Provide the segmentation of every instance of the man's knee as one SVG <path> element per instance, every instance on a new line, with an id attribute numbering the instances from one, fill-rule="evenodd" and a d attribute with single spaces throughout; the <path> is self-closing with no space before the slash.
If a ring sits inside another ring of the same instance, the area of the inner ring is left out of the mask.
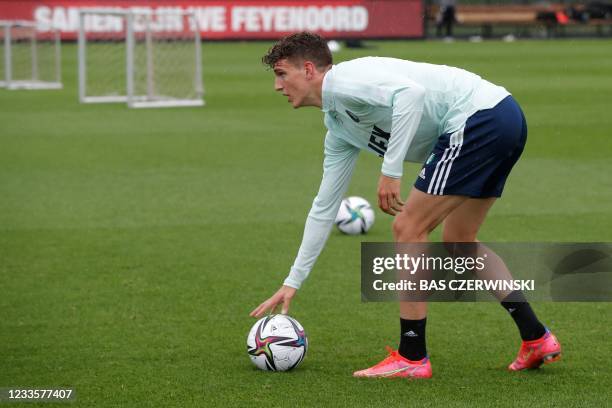
<path id="1" fill-rule="evenodd" d="M 448 214 L 464 202 L 468 198 L 461 196 L 433 196 L 425 193 L 415 188 L 413 188 L 403 209 L 396 217 L 393 224 L 394 237 L 397 242 L 426 242 L 429 234 L 445 219 Z"/>
<path id="2" fill-rule="evenodd" d="M 425 242 L 431 230 L 428 225 L 412 217 L 407 217 L 403 215 L 395 218 L 392 226 L 395 239 L 398 242 Z"/>

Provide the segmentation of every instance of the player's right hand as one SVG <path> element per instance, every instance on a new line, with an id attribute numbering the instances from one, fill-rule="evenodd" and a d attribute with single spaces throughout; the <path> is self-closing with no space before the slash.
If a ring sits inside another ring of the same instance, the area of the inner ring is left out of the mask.
<path id="1" fill-rule="evenodd" d="M 381 174 L 378 185 L 378 207 L 384 212 L 390 215 L 394 216 L 401 212 L 404 202 L 402 201 L 400 191 L 401 179 L 389 177 Z"/>
<path id="2" fill-rule="evenodd" d="M 282 314 L 288 314 L 290 304 L 292 299 L 295 295 L 297 291 L 295 288 L 283 285 L 277 292 L 268 299 L 262 303 L 250 313 L 250 316 L 257 318 L 261 317 L 265 313 L 270 310 L 274 311 L 278 305 L 282 303 Z"/>

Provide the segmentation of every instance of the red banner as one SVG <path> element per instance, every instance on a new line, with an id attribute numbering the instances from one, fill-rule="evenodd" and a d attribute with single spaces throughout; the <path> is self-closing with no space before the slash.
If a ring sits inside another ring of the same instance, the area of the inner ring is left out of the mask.
<path id="1" fill-rule="evenodd" d="M 423 8 L 421 0 L 301 0 L 295 1 L 267 0 L 244 0 L 222 1 L 194 0 L 163 0 L 157 1 L 135 0 L 82 0 L 78 1 L 60 0 L 0 0 L 0 20 L 33 20 L 38 23 L 40 31 L 59 30 L 63 39 L 76 39 L 79 22 L 79 9 L 97 8 L 132 9 L 149 11 L 156 10 L 189 10 L 194 11 L 203 39 L 275 39 L 290 33 L 304 30 L 317 32 L 329 38 L 414 38 L 423 36 Z M 86 31 L 100 31 L 104 24 L 99 21 L 86 21 Z M 176 26 L 163 28 L 164 31 L 186 29 Z"/>

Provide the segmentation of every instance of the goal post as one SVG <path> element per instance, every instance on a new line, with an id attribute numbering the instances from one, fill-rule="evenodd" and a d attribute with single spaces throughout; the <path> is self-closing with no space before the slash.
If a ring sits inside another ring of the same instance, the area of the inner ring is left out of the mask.
<path id="1" fill-rule="evenodd" d="M 84 9 L 80 11 L 78 43 L 79 79 L 79 100 L 84 103 L 113 102 L 125 102 L 132 108 L 155 107 L 202 106 L 204 91 L 202 77 L 200 31 L 194 13 L 175 8 L 151 11 L 147 9 Z"/>
<path id="2" fill-rule="evenodd" d="M 2 60 L 0 76 L 0 86 L 9 89 L 62 89 L 61 74 L 61 52 L 59 31 L 53 30 L 44 33 L 37 30 L 37 24 L 31 21 L 12 20 L 14 21 L 0 21 L 0 45 L 2 49 L 0 53 Z"/>

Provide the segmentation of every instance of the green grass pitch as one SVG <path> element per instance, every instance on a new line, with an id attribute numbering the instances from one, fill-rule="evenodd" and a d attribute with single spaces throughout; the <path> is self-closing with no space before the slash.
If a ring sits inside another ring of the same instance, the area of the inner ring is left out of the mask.
<path id="1" fill-rule="evenodd" d="M 77 401 L 70 406 L 106 407 L 297 406 L 605 406 L 612 397 L 612 305 L 608 303 L 540 303 L 533 306 L 565 346 L 562 361 L 534 372 L 509 373 L 504 369 L 518 351 L 519 339 L 510 317 L 496 304 L 431 304 L 428 342 L 435 378 L 423 382 L 355 380 L 351 372 L 377 362 L 398 339 L 397 305 L 360 303 L 359 237 L 346 237 L 335 231 L 309 279 L 294 300 L 291 312 L 309 332 L 310 350 L 301 368 L 289 373 L 258 372 L 246 357 L 245 338 L 254 320 L 247 313 L 279 287 L 298 249 L 305 217 L 320 180 L 324 127 L 317 109 L 294 110 L 272 89 L 272 76 L 258 61 L 270 43 L 206 43 L 203 48 L 207 107 L 154 110 L 129 110 L 123 105 L 78 105 L 76 83 L 76 46 L 63 46 L 64 91 L 0 91 L 0 387 L 76 387 Z M 335 55 L 338 61 L 365 55 L 392 56 L 464 67 L 508 88 L 523 105 L 529 124 L 528 147 L 508 182 L 504 198 L 495 205 L 479 237 L 486 241 L 612 241 L 612 57 L 610 40 L 548 41 L 505 43 L 369 42 L 371 49 L 343 51 Z M 363 153 L 349 191 L 375 202 L 380 160 Z M 376 224 L 366 238 L 372 241 L 390 241 L 391 218 L 378 211 Z M 417 166 L 406 165 L 403 193 L 407 193 L 417 173 Z"/>

